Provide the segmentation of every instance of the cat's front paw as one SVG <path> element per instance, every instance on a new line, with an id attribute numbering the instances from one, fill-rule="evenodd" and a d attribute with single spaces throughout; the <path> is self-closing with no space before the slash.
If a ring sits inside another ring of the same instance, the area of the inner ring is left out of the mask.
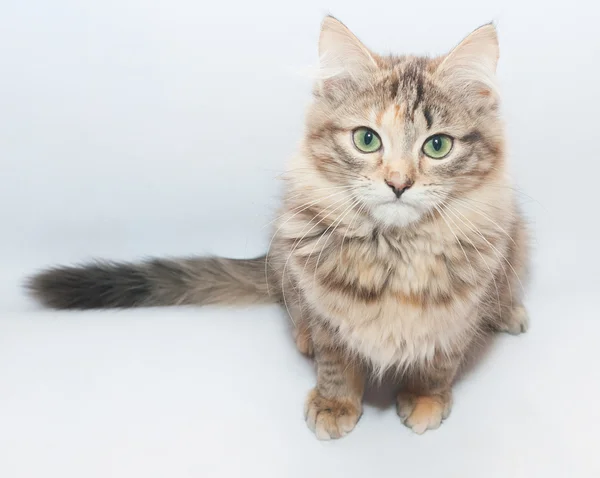
<path id="1" fill-rule="evenodd" d="M 315 434 L 318 439 L 323 440 L 328 440 L 342 437 L 353 430 L 362 412 L 361 406 L 348 400 L 336 399 L 329 399 L 321 396 L 316 388 L 309 393 L 306 403 L 305 410 L 305 418 L 308 426 Z"/>
<path id="2" fill-rule="evenodd" d="M 422 434 L 427 430 L 435 429 L 439 427 L 444 419 L 448 417 L 452 404 L 452 396 L 450 391 L 442 394 L 429 396 L 421 396 L 407 392 L 402 392 L 398 394 L 397 401 L 397 410 L 402 422 L 414 432 L 418 434 Z"/>
<path id="3" fill-rule="evenodd" d="M 295 342 L 298 349 L 301 353 L 309 357 L 314 357 L 314 349 L 310 332 L 306 329 L 299 329 L 295 331 Z"/>
<path id="4" fill-rule="evenodd" d="M 524 306 L 520 305 L 512 308 L 510 316 L 503 320 L 498 327 L 499 331 L 508 333 L 514 335 L 518 335 L 526 332 L 529 327 L 529 320 L 527 311 Z"/>

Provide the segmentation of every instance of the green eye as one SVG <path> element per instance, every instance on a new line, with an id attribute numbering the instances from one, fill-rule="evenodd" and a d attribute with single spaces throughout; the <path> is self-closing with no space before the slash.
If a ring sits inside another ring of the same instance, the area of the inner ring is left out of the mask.
<path id="1" fill-rule="evenodd" d="M 429 137 L 424 144 L 422 149 L 424 154 L 434 159 L 441 159 L 448 155 L 452 149 L 453 145 L 453 139 L 449 136 L 441 134 Z"/>
<path id="2" fill-rule="evenodd" d="M 376 132 L 369 128 L 361 127 L 354 130 L 353 135 L 353 141 L 357 149 L 362 152 L 367 153 L 372 153 L 378 151 L 382 147 L 381 140 Z"/>

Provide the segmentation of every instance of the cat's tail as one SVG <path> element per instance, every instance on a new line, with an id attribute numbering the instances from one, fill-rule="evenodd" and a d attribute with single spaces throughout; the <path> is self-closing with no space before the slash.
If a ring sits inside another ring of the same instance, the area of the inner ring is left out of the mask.
<path id="1" fill-rule="evenodd" d="M 34 297 L 46 306 L 57 309 L 84 309 L 117 308 L 181 305 L 236 304 L 267 303 L 280 301 L 280 293 L 268 280 L 265 264 L 266 257 L 262 256 L 254 259 L 233 259 L 206 257 L 183 259 L 154 259 L 139 263 L 122 263 L 98 262 L 76 267 L 58 267 L 46 270 L 30 278 L 26 285 Z"/>

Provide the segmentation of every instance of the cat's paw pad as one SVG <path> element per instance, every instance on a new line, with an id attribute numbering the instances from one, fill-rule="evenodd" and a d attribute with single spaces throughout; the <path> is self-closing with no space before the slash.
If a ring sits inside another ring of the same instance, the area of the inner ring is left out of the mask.
<path id="1" fill-rule="evenodd" d="M 524 306 L 516 306 L 512 309 L 510 317 L 505 320 L 505 322 L 500 325 L 500 331 L 508 333 L 514 335 L 518 335 L 524 333 L 528 330 L 529 326 L 529 319 L 527 311 Z"/>
<path id="2" fill-rule="evenodd" d="M 349 401 L 329 399 L 321 396 L 315 388 L 310 392 L 306 402 L 305 411 L 305 417 L 307 425 L 315 434 L 318 439 L 323 440 L 328 440 L 342 437 L 351 431 L 355 426 L 362 412 L 361 407 Z"/>
<path id="3" fill-rule="evenodd" d="M 449 393 L 443 395 L 427 396 L 420 396 L 406 392 L 401 392 L 397 398 L 397 410 L 402 422 L 414 432 L 418 434 L 423 434 L 426 430 L 430 430 L 438 428 L 444 419 L 448 417 L 451 409 L 451 394 Z"/>

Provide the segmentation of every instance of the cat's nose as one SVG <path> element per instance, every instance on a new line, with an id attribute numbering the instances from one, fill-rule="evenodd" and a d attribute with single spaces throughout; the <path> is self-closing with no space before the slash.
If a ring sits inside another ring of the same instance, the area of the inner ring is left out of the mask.
<path id="1" fill-rule="evenodd" d="M 411 179 L 401 175 L 397 172 L 393 172 L 386 180 L 385 178 L 385 182 L 392 190 L 398 199 L 402 194 L 414 184 L 414 181 Z"/>

